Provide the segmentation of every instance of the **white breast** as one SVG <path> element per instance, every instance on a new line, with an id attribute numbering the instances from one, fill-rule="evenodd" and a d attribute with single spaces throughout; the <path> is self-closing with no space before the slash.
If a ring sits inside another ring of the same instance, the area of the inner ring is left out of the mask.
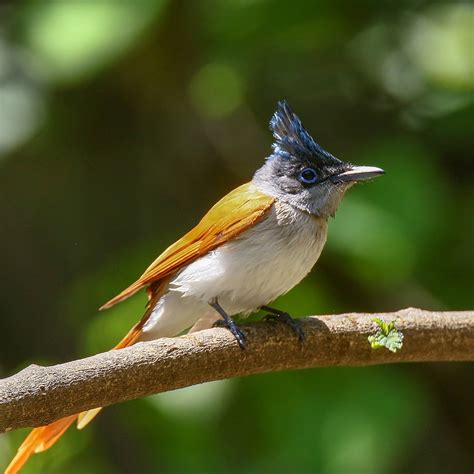
<path id="1" fill-rule="evenodd" d="M 269 212 L 265 219 L 233 240 L 194 262 L 179 273 L 170 285 L 170 290 L 179 292 L 183 296 L 196 298 L 206 303 L 217 297 L 220 304 L 229 314 L 248 313 L 256 310 L 261 306 L 269 303 L 295 286 L 307 275 L 319 257 L 325 242 L 327 233 L 327 224 L 324 219 L 316 218 L 289 205 L 278 201 Z"/>
<path id="2" fill-rule="evenodd" d="M 181 271 L 170 281 L 168 290 L 158 302 L 145 326 L 140 339 L 143 340 L 174 336 L 193 326 L 193 330 L 209 327 L 220 316 L 209 304 L 215 297 L 230 316 L 239 313 L 249 313 L 269 303 L 295 286 L 306 276 L 318 259 L 326 240 L 327 224 L 324 219 L 316 218 L 287 204 L 277 201 L 262 221 L 236 238 L 190 264 Z"/>

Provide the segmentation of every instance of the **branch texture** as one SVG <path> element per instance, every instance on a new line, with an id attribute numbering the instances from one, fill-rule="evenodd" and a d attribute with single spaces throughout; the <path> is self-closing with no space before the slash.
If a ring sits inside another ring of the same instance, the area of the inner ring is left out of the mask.
<path id="1" fill-rule="evenodd" d="M 261 322 L 242 326 L 248 337 L 248 347 L 243 352 L 227 329 L 215 328 L 172 339 L 165 338 L 99 354 L 91 357 L 49 367 L 31 365 L 17 374 L 0 381 L 0 432 L 26 427 L 40 426 L 81 411 L 210 381 L 281 370 L 340 365 L 355 366 L 402 362 L 474 361 L 474 311 L 452 312 L 431 312 L 410 308 L 393 313 L 373 314 L 347 314 L 332 316 L 309 317 L 300 320 L 306 335 L 306 341 L 302 346 L 290 328 L 279 322 Z M 378 329 L 372 317 L 379 317 L 387 322 L 395 321 L 396 326 L 404 335 L 404 346 L 398 353 L 392 353 L 385 349 L 372 350 L 366 338 Z"/>

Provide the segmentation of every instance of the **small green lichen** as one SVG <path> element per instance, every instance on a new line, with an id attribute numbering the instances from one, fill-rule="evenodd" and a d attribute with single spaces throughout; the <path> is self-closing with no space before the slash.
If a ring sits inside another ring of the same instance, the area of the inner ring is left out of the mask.
<path id="1" fill-rule="evenodd" d="M 387 323 L 379 318 L 374 318 L 373 321 L 377 324 L 379 329 L 376 334 L 368 337 L 368 340 L 373 350 L 374 349 L 378 349 L 384 347 L 392 352 L 396 352 L 402 348 L 403 344 L 403 339 L 404 337 L 402 333 L 396 329 L 394 321 Z"/>

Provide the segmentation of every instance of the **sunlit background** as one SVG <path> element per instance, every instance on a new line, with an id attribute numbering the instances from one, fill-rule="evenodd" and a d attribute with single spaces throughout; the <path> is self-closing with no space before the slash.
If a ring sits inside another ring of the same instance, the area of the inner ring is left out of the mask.
<path id="1" fill-rule="evenodd" d="M 286 98 L 318 141 L 332 153 L 352 163 L 384 167 L 387 176 L 349 192 L 330 228 L 328 243 L 318 266 L 302 284 L 275 304 L 297 316 L 352 311 L 388 311 L 410 306 L 443 310 L 472 308 L 474 272 L 473 236 L 474 11 L 472 3 L 453 1 L 216 0 L 194 1 L 35 0 L 0 4 L 0 53 L 0 301 L 2 342 L 0 372 L 4 377 L 32 363 L 51 364 L 109 349 L 142 314 L 145 298 L 142 294 L 100 315 L 96 308 L 136 278 L 161 250 L 191 227 L 220 196 L 248 179 L 270 152 L 271 136 L 267 125 L 278 99 Z M 70 431 L 53 449 L 30 460 L 24 473 L 242 473 L 311 472 L 323 474 L 354 473 L 467 473 L 473 470 L 472 367 L 460 363 L 309 370 L 252 377 L 208 384 L 110 407 L 85 432 Z M 6 466 L 27 430 L 0 436 L 0 468 Z"/>

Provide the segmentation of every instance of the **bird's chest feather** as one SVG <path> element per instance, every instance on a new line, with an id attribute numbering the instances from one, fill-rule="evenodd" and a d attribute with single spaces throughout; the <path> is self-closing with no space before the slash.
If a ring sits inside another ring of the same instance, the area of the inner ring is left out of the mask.
<path id="1" fill-rule="evenodd" d="M 224 308 L 231 313 L 248 312 L 268 303 L 280 295 L 288 291 L 302 280 L 309 272 L 318 259 L 326 240 L 327 224 L 324 219 L 316 218 L 287 204 L 277 201 L 269 212 L 265 219 L 246 231 L 237 238 L 225 244 L 191 264 L 179 274 L 172 284 L 172 288 L 190 296 L 196 296 L 203 300 L 208 300 L 217 297 Z"/>

